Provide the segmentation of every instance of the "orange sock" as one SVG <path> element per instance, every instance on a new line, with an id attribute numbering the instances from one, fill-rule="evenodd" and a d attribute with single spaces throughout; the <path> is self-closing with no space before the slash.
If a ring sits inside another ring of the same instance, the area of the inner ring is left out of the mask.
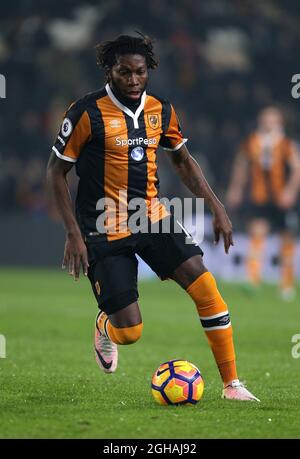
<path id="1" fill-rule="evenodd" d="M 252 284 L 257 285 L 261 281 L 263 260 L 265 242 L 265 238 L 262 236 L 250 237 L 249 249 L 246 264 L 247 278 Z"/>
<path id="2" fill-rule="evenodd" d="M 294 287 L 294 282 L 295 278 L 294 273 L 294 266 L 295 246 L 295 242 L 291 239 L 283 240 L 281 251 L 281 289 L 289 289 Z"/>
<path id="3" fill-rule="evenodd" d="M 216 282 L 213 276 L 209 271 L 201 275 L 187 288 L 187 292 L 195 302 L 199 316 L 210 346 L 213 353 L 221 375 L 223 382 L 228 383 L 237 378 L 237 374 L 233 339 L 232 332 L 232 328 L 227 307 L 217 288 Z"/>
<path id="4" fill-rule="evenodd" d="M 143 323 L 142 323 L 129 327 L 118 328 L 113 326 L 110 322 L 108 317 L 104 311 L 99 316 L 97 320 L 97 326 L 101 333 L 106 335 L 110 340 L 116 344 L 123 345 L 133 344 L 135 342 L 141 337 L 143 328 Z"/>

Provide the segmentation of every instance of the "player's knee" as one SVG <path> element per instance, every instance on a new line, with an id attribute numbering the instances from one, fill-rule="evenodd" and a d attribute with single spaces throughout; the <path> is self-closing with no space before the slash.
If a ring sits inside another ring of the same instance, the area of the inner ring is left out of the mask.
<path id="1" fill-rule="evenodd" d="M 132 344 L 139 340 L 142 335 L 143 325 L 143 323 L 139 323 L 139 324 L 132 326 L 124 328 L 114 328 L 114 332 L 115 338 L 114 342 L 117 344 L 122 345 L 127 345 Z"/>
<path id="2" fill-rule="evenodd" d="M 186 289 L 200 276 L 206 272 L 207 270 L 203 263 L 202 255 L 196 255 L 183 262 L 174 272 L 172 277 L 182 288 Z"/>

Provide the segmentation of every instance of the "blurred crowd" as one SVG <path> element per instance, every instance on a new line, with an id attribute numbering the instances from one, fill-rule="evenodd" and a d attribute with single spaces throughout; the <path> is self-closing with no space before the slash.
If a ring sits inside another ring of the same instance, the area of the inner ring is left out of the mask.
<path id="1" fill-rule="evenodd" d="M 191 0 L 151 0 L 142 2 L 138 0 L 67 0 L 60 2 L 45 0 L 41 2 L 17 1 L 1 3 L 0 32 L 0 71 L 7 79 L 7 99 L 0 99 L 0 213 L 23 212 L 31 216 L 43 217 L 47 211 L 44 181 L 46 164 L 64 111 L 72 101 L 103 85 L 104 75 L 96 66 L 94 45 L 102 40 L 110 39 L 122 33 L 133 33 L 136 29 L 155 38 L 160 65 L 150 76 L 150 89 L 173 102 L 179 115 L 184 136 L 189 138 L 189 150 L 196 156 L 219 195 L 223 196 L 227 186 L 233 157 L 241 140 L 253 127 L 257 111 L 263 106 L 276 102 L 282 109 L 286 117 L 289 134 L 297 140 L 300 126 L 300 103 L 291 97 L 291 77 L 300 70 L 297 66 L 300 43 L 300 9 L 298 1 L 220 0 L 199 1 Z M 162 195 L 185 195 L 185 191 L 169 172 L 168 162 L 160 152 Z M 76 180 L 73 176 L 70 187 L 75 188 Z"/>

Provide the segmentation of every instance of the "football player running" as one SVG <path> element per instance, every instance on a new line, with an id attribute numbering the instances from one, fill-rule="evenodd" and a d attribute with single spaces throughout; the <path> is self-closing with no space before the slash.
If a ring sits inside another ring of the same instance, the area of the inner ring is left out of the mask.
<path id="1" fill-rule="evenodd" d="M 159 145 L 166 151 L 172 164 L 183 182 L 196 197 L 205 199 L 213 215 L 213 223 L 216 243 L 222 236 L 226 254 L 233 244 L 231 223 L 223 206 L 208 184 L 199 165 L 189 153 L 173 106 L 166 100 L 146 91 L 149 69 L 156 69 L 157 63 L 150 38 L 141 34 L 137 36 L 120 36 L 113 40 L 100 43 L 97 47 L 97 62 L 105 70 L 107 80 L 104 88 L 86 96 L 72 104 L 66 113 L 48 164 L 48 184 L 64 222 L 66 237 L 63 265 L 77 281 L 82 264 L 84 274 L 89 277 L 99 308 L 96 320 L 95 335 L 95 353 L 98 365 L 107 373 L 113 373 L 117 367 L 118 351 L 117 346 L 133 344 L 141 337 L 143 326 L 138 300 L 136 253 L 151 267 L 161 279 L 172 279 L 182 287 L 195 303 L 201 323 L 206 334 L 223 382 L 222 398 L 237 400 L 257 400 L 238 379 L 231 323 L 227 306 L 218 289 L 214 277 L 203 264 L 202 251 L 196 244 L 186 242 L 186 234 L 177 230 L 183 227 L 158 200 L 159 181 L 157 174 L 156 152 Z M 130 230 L 131 200 L 137 198 L 144 200 L 149 231 L 134 232 Z M 66 176 L 74 164 L 80 179 L 76 201 L 76 216 L 73 211 Z M 167 219 L 171 229 L 166 233 L 163 227 Z M 105 205 L 99 205 L 99 201 L 104 199 Z M 99 225 L 99 216 L 104 225 Z"/>

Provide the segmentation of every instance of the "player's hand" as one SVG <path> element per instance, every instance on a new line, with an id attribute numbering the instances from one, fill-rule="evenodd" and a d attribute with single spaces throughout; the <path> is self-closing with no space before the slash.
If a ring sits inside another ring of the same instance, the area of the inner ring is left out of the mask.
<path id="1" fill-rule="evenodd" d="M 229 248 L 234 245 L 232 237 L 232 230 L 233 232 L 232 224 L 228 216 L 224 207 L 219 207 L 213 211 L 213 225 L 215 237 L 214 243 L 217 244 L 220 238 L 220 234 L 222 234 L 224 242 L 224 247 L 226 254 L 229 252 Z"/>
<path id="2" fill-rule="evenodd" d="M 289 209 L 290 208 L 295 204 L 296 200 L 296 194 L 291 190 L 287 188 L 285 189 L 284 189 L 279 198 L 278 203 L 279 207 L 285 210 Z"/>
<path id="3" fill-rule="evenodd" d="M 64 256 L 62 264 L 62 269 L 66 269 L 68 265 L 68 271 L 71 276 L 77 281 L 79 278 L 81 264 L 82 266 L 84 275 L 87 276 L 89 267 L 88 260 L 87 249 L 81 235 L 67 235 L 64 252 Z"/>

